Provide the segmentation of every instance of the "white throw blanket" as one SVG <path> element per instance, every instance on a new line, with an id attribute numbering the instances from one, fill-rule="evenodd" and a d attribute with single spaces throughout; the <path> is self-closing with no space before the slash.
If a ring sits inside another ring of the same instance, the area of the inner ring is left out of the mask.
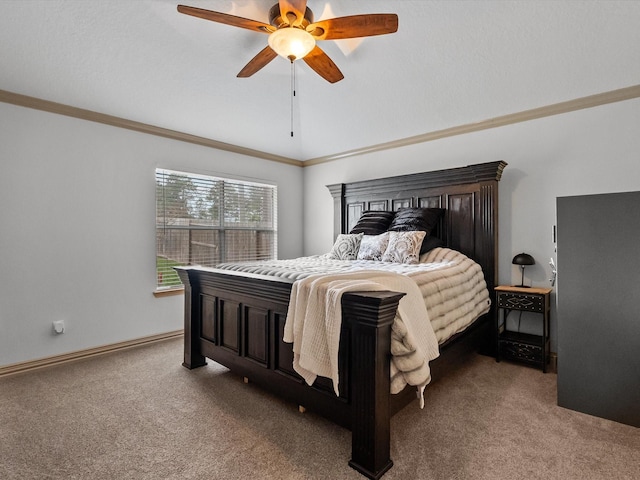
<path id="1" fill-rule="evenodd" d="M 283 338 L 285 342 L 293 343 L 294 368 L 311 386 L 318 375 L 332 379 L 336 396 L 339 392 L 338 354 L 342 316 L 341 311 L 341 297 L 344 292 L 386 290 L 407 293 L 400 302 L 392 328 L 391 349 L 391 393 L 398 393 L 408 384 L 416 386 L 423 407 L 422 394 L 431 377 L 428 362 L 439 356 L 438 343 L 430 321 L 421 292 L 414 280 L 404 275 L 388 272 L 371 270 L 329 275 L 313 275 L 297 281 L 293 284 Z"/>

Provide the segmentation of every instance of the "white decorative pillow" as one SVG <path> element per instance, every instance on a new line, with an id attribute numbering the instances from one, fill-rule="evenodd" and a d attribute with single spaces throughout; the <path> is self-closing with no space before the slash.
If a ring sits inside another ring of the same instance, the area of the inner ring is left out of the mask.
<path id="1" fill-rule="evenodd" d="M 387 262 L 414 264 L 419 263 L 419 255 L 422 242 L 426 234 L 424 231 L 391 231 L 387 248 L 382 257 L 382 261 Z"/>
<path id="2" fill-rule="evenodd" d="M 378 235 L 364 235 L 362 239 L 357 257 L 358 260 L 372 260 L 381 261 L 383 255 L 386 250 L 389 240 L 390 232 L 386 232 Z"/>
<path id="3" fill-rule="evenodd" d="M 340 234 L 337 238 L 330 253 L 329 258 L 341 260 L 355 260 L 358 254 L 362 238 L 364 234 L 362 232 L 357 234 Z"/>

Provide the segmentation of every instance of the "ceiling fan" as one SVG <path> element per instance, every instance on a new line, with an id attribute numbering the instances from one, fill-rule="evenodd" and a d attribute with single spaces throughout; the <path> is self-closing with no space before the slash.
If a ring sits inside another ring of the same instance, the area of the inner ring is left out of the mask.
<path id="1" fill-rule="evenodd" d="M 293 62 L 302 58 L 313 70 L 330 83 L 334 83 L 344 78 L 343 74 L 325 52 L 315 42 L 319 40 L 336 40 L 387 34 L 396 32 L 398 27 L 398 18 L 396 14 L 364 14 L 334 18 L 314 22 L 313 13 L 307 6 L 307 0 L 281 0 L 269 10 L 269 24 L 232 15 L 189 6 L 177 5 L 178 12 L 212 21 L 268 34 L 268 45 L 253 58 L 236 76 L 244 78 L 251 76 L 279 55 Z"/>

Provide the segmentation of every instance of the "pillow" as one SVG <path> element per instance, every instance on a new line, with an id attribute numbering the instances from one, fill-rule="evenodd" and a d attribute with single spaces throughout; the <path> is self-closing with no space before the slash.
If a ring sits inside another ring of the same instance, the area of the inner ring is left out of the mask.
<path id="1" fill-rule="evenodd" d="M 420 255 L 424 255 L 433 249 L 437 247 L 444 247 L 445 244 L 440 238 L 432 236 L 426 236 L 423 241 L 420 251 Z"/>
<path id="2" fill-rule="evenodd" d="M 415 230 L 425 231 L 428 236 L 437 225 L 445 210 L 441 208 L 405 208 L 398 211 L 392 221 L 388 229 L 391 231 L 417 231 Z"/>
<path id="3" fill-rule="evenodd" d="M 409 231 L 403 232 L 391 231 L 387 248 L 382 257 L 382 261 L 387 262 L 414 264 L 419 263 L 419 254 L 421 245 L 425 235 L 425 231 Z"/>
<path id="4" fill-rule="evenodd" d="M 374 260 L 381 261 L 382 257 L 386 250 L 389 240 L 390 232 L 386 232 L 379 235 L 364 235 L 362 239 L 357 257 L 360 260 Z"/>
<path id="5" fill-rule="evenodd" d="M 353 234 L 358 233 L 363 233 L 366 235 L 377 235 L 387 231 L 396 213 L 388 211 L 364 211 L 356 224 L 349 233 Z"/>
<path id="6" fill-rule="evenodd" d="M 357 257 L 363 235 L 363 233 L 357 234 L 340 234 L 337 238 L 330 253 L 329 258 L 341 260 L 355 260 Z"/>
<path id="7" fill-rule="evenodd" d="M 426 232 L 428 237 L 437 225 L 446 210 L 441 208 L 406 208 L 398 211 L 389 228 L 390 231 L 412 231 L 417 230 Z M 423 254 L 430 250 L 429 245 L 423 245 L 420 253 Z"/>

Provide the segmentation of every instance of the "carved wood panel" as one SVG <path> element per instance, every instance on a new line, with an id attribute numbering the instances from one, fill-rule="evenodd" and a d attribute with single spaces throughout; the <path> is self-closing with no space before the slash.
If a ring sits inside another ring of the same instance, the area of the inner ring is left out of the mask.
<path id="1" fill-rule="evenodd" d="M 447 198 L 447 202 L 448 228 L 447 235 L 450 247 L 461 252 L 475 252 L 474 215 L 475 196 L 473 192 L 465 193 L 450 195 Z"/>
<path id="2" fill-rule="evenodd" d="M 210 295 L 202 294 L 200 297 L 201 321 L 201 329 L 200 336 L 212 342 L 216 343 L 217 339 L 216 330 L 217 332 L 216 311 L 216 297 Z"/>
<path id="3" fill-rule="evenodd" d="M 356 203 L 351 203 L 347 204 L 347 228 L 346 233 L 348 233 L 356 224 L 358 220 L 361 216 L 365 208 L 364 202 L 358 202 Z"/>
<path id="4" fill-rule="evenodd" d="M 274 361 L 274 369 L 276 370 L 295 377 L 300 378 L 293 368 L 293 353 L 292 344 L 286 343 L 282 340 L 284 335 L 284 329 L 286 318 L 286 314 L 275 313 L 274 315 L 275 331 L 278 332 L 275 344 Z"/>
<path id="5" fill-rule="evenodd" d="M 422 197 L 418 198 L 418 202 L 417 203 L 420 208 L 442 208 L 443 202 L 443 195 L 432 195 L 434 196 Z"/>
<path id="6" fill-rule="evenodd" d="M 243 304 L 244 317 L 244 348 L 245 356 L 252 359 L 261 364 L 268 367 L 269 337 L 269 315 L 270 313 L 268 309 Z"/>
<path id="7" fill-rule="evenodd" d="M 413 202 L 413 198 L 405 198 L 401 199 L 393 199 L 392 202 L 392 211 L 396 211 L 402 208 L 408 208 L 412 207 Z"/>
<path id="8" fill-rule="evenodd" d="M 387 211 L 388 207 L 388 201 L 386 200 L 374 200 L 369 202 L 368 210 L 375 211 Z"/>
<path id="9" fill-rule="evenodd" d="M 239 342 L 240 310 L 240 303 L 229 299 L 220 298 L 219 301 L 220 325 L 220 345 L 221 345 L 239 354 Z"/>

